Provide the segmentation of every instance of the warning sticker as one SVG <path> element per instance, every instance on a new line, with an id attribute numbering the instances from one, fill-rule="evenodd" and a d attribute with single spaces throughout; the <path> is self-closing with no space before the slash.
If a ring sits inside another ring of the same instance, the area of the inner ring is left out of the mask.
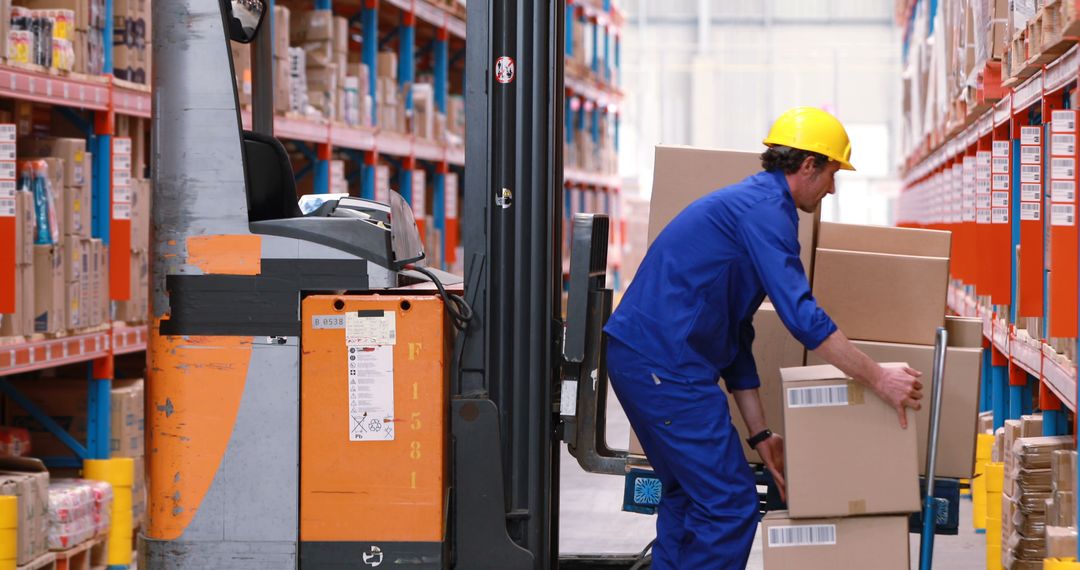
<path id="1" fill-rule="evenodd" d="M 1041 147 L 1037 146 L 1021 146 L 1020 151 L 1020 159 L 1022 164 L 1039 164 L 1041 161 Z"/>
<path id="2" fill-rule="evenodd" d="M 1051 225 L 1056 226 L 1071 226 L 1075 225 L 1075 206 L 1072 204 L 1053 204 L 1051 207 Z"/>
<path id="3" fill-rule="evenodd" d="M 393 346 L 385 345 L 368 347 L 350 346 L 347 350 L 348 365 L 349 440 L 354 442 L 365 441 L 386 441 L 395 439 L 394 420 L 394 399 Z"/>
<path id="4" fill-rule="evenodd" d="M 1054 110 L 1051 115 L 1051 133 L 1063 132 L 1070 133 L 1076 131 L 1076 115 L 1074 110 Z"/>
<path id="5" fill-rule="evenodd" d="M 1041 201 L 1041 185 L 1037 184 L 1028 184 L 1021 184 L 1021 201 Z"/>
<path id="6" fill-rule="evenodd" d="M 1009 174 L 995 174 L 992 178 L 992 190 L 1009 190 Z"/>
<path id="7" fill-rule="evenodd" d="M 1009 160 L 1008 157 L 999 157 L 995 156 L 992 160 L 992 173 L 996 174 L 999 173 L 1008 173 Z"/>
<path id="8" fill-rule="evenodd" d="M 1071 156 L 1075 155 L 1076 147 L 1076 134 L 1055 134 L 1051 136 L 1051 146 L 1050 151 L 1051 155 L 1056 155 Z"/>
<path id="9" fill-rule="evenodd" d="M 1009 192 L 999 192 L 995 191 L 992 195 L 992 207 L 997 208 L 1002 207 L 1007 208 L 1009 204 Z"/>
<path id="10" fill-rule="evenodd" d="M 1009 158 L 1009 151 L 1010 141 L 992 141 L 992 157 L 1000 157 Z"/>
<path id="11" fill-rule="evenodd" d="M 395 311 L 369 310 L 346 314 L 345 328 L 346 344 L 350 346 L 363 346 L 392 345 L 396 344 L 396 315 Z"/>
<path id="12" fill-rule="evenodd" d="M 1020 176 L 1021 182 L 1025 182 L 1036 183 L 1040 182 L 1042 166 L 1038 164 L 1026 164 L 1020 166 Z"/>
<path id="13" fill-rule="evenodd" d="M 1041 145 L 1041 134 L 1042 128 L 1038 126 L 1020 126 L 1021 138 L 1021 145 Z"/>
<path id="14" fill-rule="evenodd" d="M 1074 202 L 1076 197 L 1076 185 L 1075 181 L 1051 181 L 1051 202 Z"/>
<path id="15" fill-rule="evenodd" d="M 1071 158 L 1055 158 L 1057 157 L 1051 159 L 1051 178 L 1058 179 L 1075 179 L 1075 159 Z"/>
<path id="16" fill-rule="evenodd" d="M 1020 218 L 1023 221 L 1038 221 L 1040 217 L 1041 204 L 1037 202 L 1033 202 L 1029 203 L 1021 203 Z"/>
<path id="17" fill-rule="evenodd" d="M 991 222 L 994 224 L 1005 224 L 1009 222 L 1009 211 L 1007 207 L 1003 208 L 998 208 L 996 207 L 992 209 L 991 216 Z"/>

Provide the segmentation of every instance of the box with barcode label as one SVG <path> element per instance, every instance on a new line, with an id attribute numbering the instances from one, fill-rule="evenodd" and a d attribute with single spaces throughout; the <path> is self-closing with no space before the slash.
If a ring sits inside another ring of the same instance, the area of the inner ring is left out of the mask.
<path id="1" fill-rule="evenodd" d="M 788 496 L 788 506 L 792 517 L 797 518 L 910 513 L 919 510 L 918 461 L 915 413 L 906 409 L 907 429 L 901 429 L 898 412 L 862 383 L 852 380 L 835 367 L 826 365 L 780 369 L 783 390 Z M 907 364 L 882 364 L 887 367 L 901 367 Z"/>
<path id="2" fill-rule="evenodd" d="M 763 566 L 765 570 L 834 570 L 840 568 L 888 570 L 909 570 L 909 555 L 907 517 L 901 516 L 878 516 L 853 518 L 793 519 L 787 511 L 775 511 L 767 514 L 762 521 Z"/>

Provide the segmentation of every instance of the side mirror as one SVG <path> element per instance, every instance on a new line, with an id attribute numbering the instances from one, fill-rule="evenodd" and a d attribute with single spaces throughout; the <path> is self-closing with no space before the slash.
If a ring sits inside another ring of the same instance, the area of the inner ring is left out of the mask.
<path id="1" fill-rule="evenodd" d="M 262 24 L 265 13 L 265 4 L 263 0 L 230 0 L 226 5 L 228 11 L 227 18 L 230 38 L 235 41 L 246 44 L 254 40 Z"/>

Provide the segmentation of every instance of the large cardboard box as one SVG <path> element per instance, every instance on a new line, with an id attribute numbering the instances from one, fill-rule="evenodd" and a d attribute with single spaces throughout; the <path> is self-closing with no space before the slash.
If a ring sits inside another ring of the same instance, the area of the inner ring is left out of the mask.
<path id="1" fill-rule="evenodd" d="M 0 496 L 17 496 L 18 522 L 16 532 L 16 564 L 25 565 L 47 552 L 48 506 L 49 473 L 40 460 L 30 458 L 4 457 L 0 460 Z"/>
<path id="2" fill-rule="evenodd" d="M 64 276 L 65 259 L 61 245 L 34 245 L 34 284 L 35 292 L 34 331 L 38 333 L 54 333 L 64 330 L 66 322 L 65 318 L 66 292 Z"/>
<path id="3" fill-rule="evenodd" d="M 983 346 L 983 324 L 982 319 L 978 318 L 947 315 L 945 318 L 945 323 L 947 334 L 947 346 L 956 347 L 979 348 Z"/>
<path id="4" fill-rule="evenodd" d="M 783 382 L 788 506 L 793 518 L 828 517 L 873 514 L 911 513 L 919 510 L 919 492 L 917 458 L 917 438 L 914 413 L 907 409 L 908 429 L 901 429 L 896 411 L 865 387 L 849 378 L 832 365 L 799 367 L 780 370 Z"/>
<path id="5" fill-rule="evenodd" d="M 301 11 L 291 15 L 290 30 L 290 43 L 294 45 L 305 42 L 320 41 L 331 41 L 333 34 L 333 14 L 331 10 L 312 10 L 308 11 Z"/>
<path id="6" fill-rule="evenodd" d="M 16 265 L 31 265 L 33 261 L 33 251 L 36 222 L 33 193 L 26 191 L 16 191 L 15 195 L 16 201 Z"/>
<path id="7" fill-rule="evenodd" d="M 850 339 L 917 344 L 933 344 L 936 329 L 944 324 L 948 278 L 951 233 L 938 231 L 822 223 L 820 227 L 814 263 L 813 292 L 819 303 Z"/>
<path id="8" fill-rule="evenodd" d="M 65 186 L 62 190 L 63 210 L 63 235 L 76 236 L 88 238 L 91 236 L 92 212 L 91 205 L 91 189 L 89 184 L 81 186 Z"/>
<path id="9" fill-rule="evenodd" d="M 282 58 L 286 57 L 289 47 L 290 33 L 290 25 L 291 13 L 288 7 L 275 4 L 273 11 L 274 39 L 274 58 Z"/>
<path id="10" fill-rule="evenodd" d="M 81 186 L 90 182 L 90 174 L 85 168 L 86 141 L 82 139 L 53 137 L 25 137 L 18 140 L 18 154 L 19 158 L 48 157 L 54 157 L 64 160 L 64 171 L 63 186 Z"/>
<path id="11" fill-rule="evenodd" d="M 767 513 L 762 522 L 763 561 L 765 570 L 835 570 L 841 568 L 885 570 L 909 570 L 909 558 L 908 519 L 903 516 L 887 516 L 793 520 L 785 510 Z"/>
<path id="12" fill-rule="evenodd" d="M 982 349 L 951 347 L 946 349 L 946 365 L 944 373 L 936 470 L 936 477 L 969 478 L 973 477 L 979 402 Z M 877 362 L 907 362 L 911 367 L 923 372 L 924 397 L 921 410 L 914 412 L 918 438 L 918 466 L 920 474 L 925 474 L 925 463 L 930 422 L 931 380 L 934 348 L 930 346 L 854 341 L 854 345 Z M 811 365 L 826 364 L 818 355 L 809 352 L 806 363 Z"/>
<path id="13" fill-rule="evenodd" d="M 653 190 L 650 204 L 648 241 L 650 245 L 669 222 L 692 202 L 714 191 L 736 183 L 762 170 L 759 153 L 678 146 L 657 145 L 655 155 Z M 810 214 L 799 211 L 799 239 L 801 247 L 801 258 L 808 278 L 813 274 L 813 253 L 820 213 Z"/>

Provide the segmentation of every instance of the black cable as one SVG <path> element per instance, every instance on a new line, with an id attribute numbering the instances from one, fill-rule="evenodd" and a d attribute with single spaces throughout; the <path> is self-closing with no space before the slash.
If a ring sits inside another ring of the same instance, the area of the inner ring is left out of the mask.
<path id="1" fill-rule="evenodd" d="M 410 265 L 406 268 L 414 270 L 424 275 L 436 286 L 443 300 L 455 328 L 460 331 L 464 330 L 472 319 L 474 314 L 472 308 L 464 298 L 456 294 L 452 294 L 448 293 L 441 281 L 431 272 L 425 268 L 418 266 Z"/>
<path id="2" fill-rule="evenodd" d="M 655 537 L 653 540 L 648 543 L 645 547 L 636 557 L 636 561 L 630 570 L 637 570 L 651 567 L 652 558 L 650 552 L 656 541 Z"/>

